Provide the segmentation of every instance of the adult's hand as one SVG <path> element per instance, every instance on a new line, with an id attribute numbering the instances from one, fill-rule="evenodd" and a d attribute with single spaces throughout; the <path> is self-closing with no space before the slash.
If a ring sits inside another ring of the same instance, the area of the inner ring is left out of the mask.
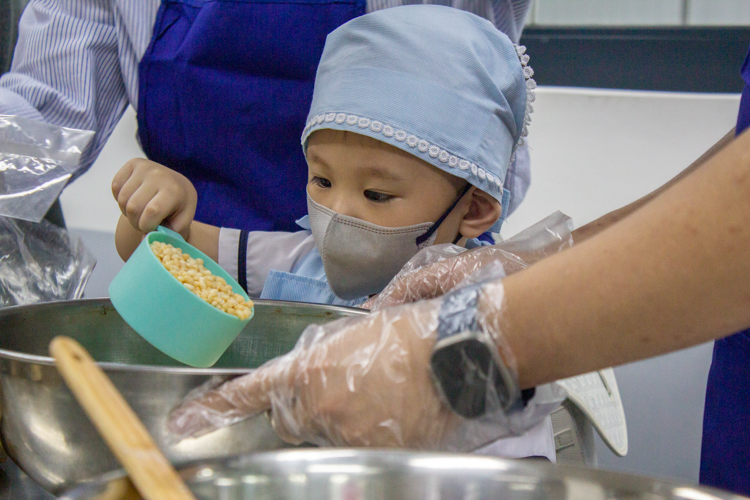
<path id="1" fill-rule="evenodd" d="M 409 261 L 399 273 L 391 281 L 381 293 L 368 299 L 361 307 L 375 311 L 393 306 L 441 296 L 454 288 L 465 279 L 491 262 L 502 262 L 507 274 L 527 266 L 527 264 L 515 256 L 505 252 L 498 246 L 488 246 L 467 250 L 452 244 L 445 244 L 426 248 Z"/>
<path id="2" fill-rule="evenodd" d="M 515 407 L 508 415 L 500 408 L 499 400 L 494 392 L 489 393 L 488 407 L 499 408 L 480 418 L 467 420 L 454 413 L 440 397 L 432 377 L 430 362 L 436 335 L 441 298 L 382 310 L 364 317 L 347 318 L 320 326 L 314 325 L 306 329 L 293 351 L 268 363 L 251 373 L 186 401 L 171 414 L 167 427 L 173 439 L 195 436 L 235 423 L 255 414 L 269 410 L 272 423 L 280 437 L 289 443 L 307 442 L 323 446 L 392 447 L 431 450 L 468 451 L 502 437 L 517 435 L 534 426 L 560 403 L 565 394 L 554 385 L 537 388 L 537 395 L 523 408 Z M 497 345 L 510 370 L 514 371 L 513 354 L 503 339 L 499 328 L 502 311 L 502 284 L 496 281 L 483 287 L 486 298 L 477 316 L 482 331 Z"/>
<path id="3" fill-rule="evenodd" d="M 266 364 L 248 375 L 228 382 L 214 390 L 188 401 L 172 413 L 168 426 L 170 433 L 177 437 L 196 435 L 234 423 L 255 414 L 269 410 L 273 426 L 281 438 L 291 443 L 310 442 L 318 445 L 400 447 L 423 449 L 438 448 L 447 434 L 459 424 L 459 419 L 439 398 L 430 375 L 429 362 L 435 337 L 438 303 L 424 302 L 417 305 L 383 311 L 364 318 L 349 318 L 320 326 L 314 325 L 306 329 L 294 350 Z"/>
<path id="4" fill-rule="evenodd" d="M 455 245 L 439 245 L 426 248 L 409 261 L 380 294 L 370 299 L 361 306 L 366 309 L 377 310 L 392 306 L 441 296 L 457 286 L 467 278 L 491 263 L 500 263 L 506 276 L 521 270 L 538 261 L 572 246 L 572 220 L 560 212 L 556 212 L 511 238 L 496 245 L 479 247 L 468 251 Z"/>

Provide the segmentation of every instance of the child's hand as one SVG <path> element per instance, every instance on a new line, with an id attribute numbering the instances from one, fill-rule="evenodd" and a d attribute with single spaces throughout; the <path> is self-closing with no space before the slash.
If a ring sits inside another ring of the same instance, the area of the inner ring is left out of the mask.
<path id="1" fill-rule="evenodd" d="M 115 176 L 112 182 L 112 191 L 122 213 L 128 220 L 134 229 L 144 233 L 154 230 L 158 225 L 164 223 L 180 234 L 187 240 L 189 236 L 190 226 L 194 216 L 197 202 L 197 193 L 190 181 L 181 174 L 155 162 L 140 158 L 136 158 L 127 162 Z"/>

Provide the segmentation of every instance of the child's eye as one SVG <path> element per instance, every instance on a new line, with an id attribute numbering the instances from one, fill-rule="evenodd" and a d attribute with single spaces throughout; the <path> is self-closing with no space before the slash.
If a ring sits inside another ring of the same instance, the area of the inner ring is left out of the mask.
<path id="1" fill-rule="evenodd" d="M 394 197 L 390 195 L 373 191 L 367 190 L 363 193 L 367 199 L 371 201 L 380 203 L 388 201 Z"/>
<path id="2" fill-rule="evenodd" d="M 311 184 L 316 185 L 323 188 L 330 188 L 331 186 L 331 182 L 327 179 L 321 177 L 315 176 L 314 175 L 310 182 Z"/>

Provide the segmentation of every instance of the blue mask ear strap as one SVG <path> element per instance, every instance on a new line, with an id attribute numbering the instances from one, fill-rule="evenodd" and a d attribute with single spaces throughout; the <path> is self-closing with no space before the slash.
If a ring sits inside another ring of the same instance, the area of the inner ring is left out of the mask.
<path id="1" fill-rule="evenodd" d="M 454 202 L 441 216 L 425 233 L 420 236 L 416 238 L 416 243 L 419 248 L 425 242 L 433 235 L 440 225 L 456 206 L 463 197 L 469 190 L 473 186 L 467 182 L 467 184 Z"/>

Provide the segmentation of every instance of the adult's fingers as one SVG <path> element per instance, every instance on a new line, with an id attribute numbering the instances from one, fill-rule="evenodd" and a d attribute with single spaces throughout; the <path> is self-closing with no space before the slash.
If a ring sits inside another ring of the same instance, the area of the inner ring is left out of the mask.
<path id="1" fill-rule="evenodd" d="M 167 428 L 172 438 L 179 440 L 188 437 L 200 436 L 213 430 L 231 425 L 254 415 L 268 410 L 271 406 L 270 398 L 264 389 L 263 372 L 256 376 L 260 369 L 247 375 L 229 381 L 214 389 L 185 401 L 170 414 L 167 424 Z"/>
<path id="2" fill-rule="evenodd" d="M 402 304 L 438 297 L 452 287 L 457 281 L 451 277 L 448 271 L 454 267 L 445 262 L 441 261 L 399 275 L 377 296 L 363 304 L 362 307 L 377 310 Z"/>
<path id="3" fill-rule="evenodd" d="M 301 437 L 302 429 L 297 420 L 291 420 L 287 418 L 284 418 L 285 413 L 277 411 L 270 411 L 269 416 L 273 428 L 278 437 L 289 444 L 297 445 L 302 444 L 305 440 Z"/>
<path id="4" fill-rule="evenodd" d="M 271 408 L 271 401 L 269 393 L 270 389 L 271 377 L 275 373 L 274 369 L 275 363 L 271 362 L 242 377 L 231 380 L 216 389 L 220 396 L 233 406 L 240 415 L 253 415 L 267 410 Z"/>

